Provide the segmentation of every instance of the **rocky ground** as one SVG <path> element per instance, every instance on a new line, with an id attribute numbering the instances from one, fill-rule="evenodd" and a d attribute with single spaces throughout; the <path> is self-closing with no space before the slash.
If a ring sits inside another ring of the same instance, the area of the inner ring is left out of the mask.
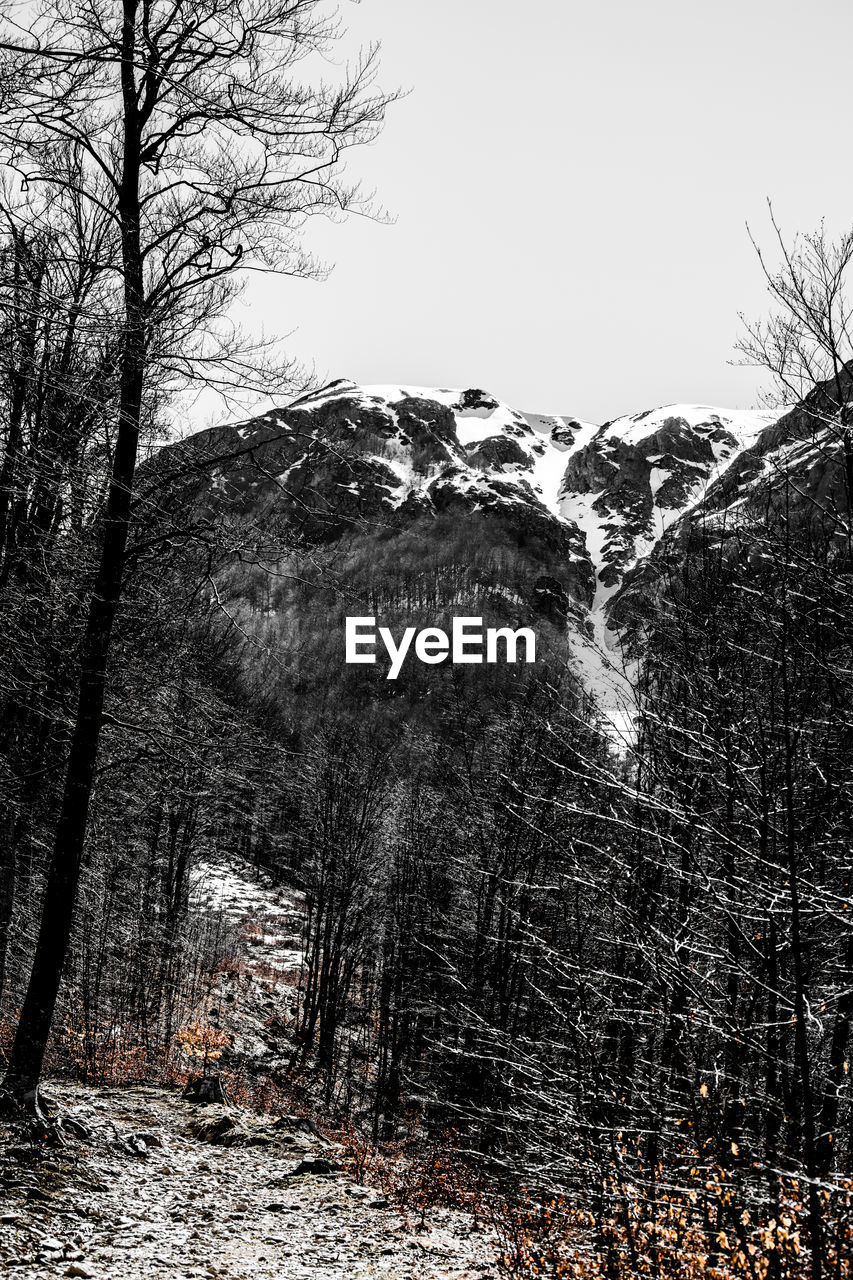
<path id="1" fill-rule="evenodd" d="M 0 1269 L 21 1280 L 60 1276 L 113 1280 L 139 1280 L 158 1275 L 239 1280 L 333 1280 L 358 1280 L 362 1277 L 398 1277 L 402 1280 L 468 1280 L 496 1275 L 490 1242 L 464 1214 L 438 1209 L 428 1214 L 424 1226 L 400 1213 L 375 1189 L 359 1186 L 338 1166 L 339 1151 L 295 1116 L 261 1121 L 230 1107 L 193 1105 L 174 1091 L 153 1087 L 93 1087 L 50 1083 L 45 1090 L 65 1120 L 79 1131 L 62 1148 L 44 1148 L 22 1138 L 20 1130 L 0 1128 Z"/>
<path id="2" fill-rule="evenodd" d="M 219 967 L 205 1001 L 191 1012 L 194 1019 L 218 1027 L 228 1035 L 228 1045 L 221 1066 L 234 1069 L 251 1062 L 254 1075 L 271 1075 L 290 1062 L 297 989 L 303 964 L 304 895 L 296 889 L 279 885 L 262 873 L 255 875 L 220 860 L 201 864 L 194 874 L 190 908 L 198 919 L 220 917 L 231 940 L 229 959 Z"/>

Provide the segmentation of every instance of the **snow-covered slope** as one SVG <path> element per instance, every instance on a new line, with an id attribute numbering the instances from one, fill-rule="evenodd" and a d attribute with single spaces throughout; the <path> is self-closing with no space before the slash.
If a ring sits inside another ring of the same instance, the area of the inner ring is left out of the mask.
<path id="1" fill-rule="evenodd" d="M 600 428 L 583 448 L 574 451 L 562 487 L 560 513 L 583 524 L 598 579 L 596 603 L 600 605 L 617 589 L 622 576 L 648 553 L 679 516 L 700 502 L 711 486 L 743 451 L 752 447 L 763 431 L 779 416 L 768 411 L 731 411 L 703 406 L 671 405 L 614 420 Z"/>
<path id="2" fill-rule="evenodd" d="M 585 681 L 593 689 L 617 737 L 630 740 L 635 706 L 636 661 L 624 654 L 620 629 L 612 623 L 610 605 L 627 576 L 651 555 L 667 531 L 705 498 L 710 489 L 745 451 L 752 448 L 777 415 L 764 411 L 731 411 L 713 407 L 675 404 L 623 417 L 603 425 L 569 455 L 559 495 L 559 513 L 582 529 L 596 581 L 588 616 L 588 628 L 575 634 L 570 645 Z"/>
<path id="3" fill-rule="evenodd" d="M 295 402 L 290 407 L 307 413 L 340 400 L 386 416 L 398 427 L 380 457 L 388 463 L 392 438 L 404 443 L 405 430 L 401 431 L 400 406 L 415 403 L 440 405 L 451 414 L 455 426 L 454 441 L 437 436 L 446 453 L 447 462 L 463 465 L 467 471 L 498 474 L 509 483 L 532 488 L 536 496 L 552 514 L 559 515 L 559 493 L 568 456 L 591 440 L 598 428 L 593 424 L 583 424 L 571 417 L 553 417 L 522 413 L 481 390 L 375 385 L 360 386 L 341 380 Z M 427 492 L 438 470 L 418 476 L 413 468 L 391 454 L 390 458 L 399 481 L 398 490 Z M 486 442 L 512 442 L 515 448 L 481 449 Z M 428 417 L 422 416 L 422 424 L 428 425 Z M 459 480 L 465 488 L 471 481 Z"/>

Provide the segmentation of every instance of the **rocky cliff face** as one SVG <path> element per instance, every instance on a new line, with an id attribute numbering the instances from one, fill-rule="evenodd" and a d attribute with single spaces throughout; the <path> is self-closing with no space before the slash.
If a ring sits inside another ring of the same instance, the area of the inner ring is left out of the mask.
<path id="1" fill-rule="evenodd" d="M 201 433 L 180 447 L 206 460 L 206 505 L 239 513 L 264 513 L 292 523 L 305 538 L 328 546 L 357 535 L 363 548 L 373 537 L 378 547 L 412 532 L 432 543 L 462 529 L 463 560 L 466 528 L 493 541 L 496 561 L 511 551 L 523 569 L 511 592 L 516 623 L 538 613 L 564 619 L 570 663 L 595 696 L 616 734 L 629 733 L 638 653 L 631 620 L 657 588 L 664 547 L 684 545 L 699 521 L 730 528 L 740 509 L 757 512 L 778 475 L 794 472 L 807 494 L 836 493 L 840 483 L 840 446 L 820 414 L 820 395 L 789 413 L 727 410 L 679 404 L 646 411 L 598 426 L 573 419 L 519 412 L 480 389 L 363 387 L 341 380 L 259 418 Z"/>

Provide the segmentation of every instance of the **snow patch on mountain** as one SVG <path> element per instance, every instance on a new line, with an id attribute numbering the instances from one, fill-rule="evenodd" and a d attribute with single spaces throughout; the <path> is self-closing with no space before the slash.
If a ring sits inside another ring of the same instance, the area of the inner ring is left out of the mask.
<path id="1" fill-rule="evenodd" d="M 768 411 L 729 411 L 717 408 L 674 404 L 618 419 L 604 425 L 579 449 L 572 449 L 569 456 L 574 460 L 563 486 L 559 506 L 561 516 L 578 524 L 584 532 L 598 582 L 594 608 L 602 607 L 618 588 L 620 579 L 648 555 L 677 519 L 701 502 L 709 489 L 744 451 L 751 448 L 777 415 Z"/>
<path id="2" fill-rule="evenodd" d="M 639 445 L 654 436 L 671 421 L 679 420 L 692 432 L 704 434 L 721 450 L 717 455 L 722 457 L 724 434 L 734 436 L 738 449 L 750 447 L 765 428 L 779 416 L 777 411 L 745 410 L 731 410 L 702 405 L 668 404 L 632 415 L 621 416 L 600 428 L 605 438 L 616 439 L 627 445 Z"/>
<path id="3" fill-rule="evenodd" d="M 570 646 L 576 667 L 595 697 L 617 740 L 630 742 L 634 723 L 637 662 L 623 653 L 622 632 L 611 622 L 610 606 L 627 577 L 649 557 L 675 523 L 703 502 L 709 490 L 741 455 L 752 448 L 778 415 L 764 411 L 733 411 L 701 405 L 673 404 L 616 419 L 587 435 L 568 452 L 566 475 L 560 487 L 558 505 L 560 515 L 581 529 L 595 575 L 595 589 L 584 627 L 570 633 Z"/>
<path id="4" fill-rule="evenodd" d="M 374 460 L 387 463 L 399 478 L 399 488 L 389 496 L 389 505 L 398 508 L 410 493 L 420 493 L 427 497 L 440 469 L 430 468 L 417 476 L 406 451 L 400 410 L 405 403 L 410 413 L 417 402 L 442 406 L 453 415 L 456 442 L 435 441 L 447 461 L 461 464 L 456 475 L 441 474 L 442 485 L 452 484 L 469 497 L 478 490 L 490 498 L 494 497 L 489 481 L 495 474 L 515 491 L 503 488 L 498 496 L 514 504 L 539 500 L 550 514 L 559 517 L 560 490 L 568 457 L 591 440 L 599 429 L 596 424 L 582 423 L 575 418 L 522 413 L 480 389 L 440 388 L 385 384 L 361 385 L 341 379 L 294 401 L 288 408 L 308 413 L 336 401 L 352 402 L 354 410 L 363 409 L 381 413 L 398 432 L 385 440 L 382 455 Z M 493 441 L 513 442 L 515 458 L 483 464 L 486 452 L 479 447 Z"/>

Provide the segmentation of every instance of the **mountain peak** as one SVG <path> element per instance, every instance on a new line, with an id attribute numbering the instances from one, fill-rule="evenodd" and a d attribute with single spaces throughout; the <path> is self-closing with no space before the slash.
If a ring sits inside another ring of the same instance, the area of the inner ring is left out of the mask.
<path id="1" fill-rule="evenodd" d="M 404 539 L 409 557 L 418 545 L 435 549 L 436 538 L 451 536 L 463 549 L 472 539 L 483 554 L 483 539 L 491 539 L 496 564 L 510 547 L 531 579 L 516 597 L 536 601 L 536 582 L 546 576 L 564 600 L 570 658 L 612 724 L 625 728 L 631 722 L 632 672 L 622 660 L 622 632 L 613 609 L 625 583 L 652 557 L 665 535 L 699 506 L 739 460 L 759 451 L 778 414 L 674 403 L 626 415 L 598 426 L 569 415 L 546 415 L 518 410 L 486 389 L 359 383 L 339 378 L 262 417 L 220 431 L 237 433 L 244 457 L 246 441 L 255 441 L 251 473 L 214 477 L 214 484 L 246 507 L 285 513 L 298 508 L 301 529 L 327 543 L 346 537 Z"/>

